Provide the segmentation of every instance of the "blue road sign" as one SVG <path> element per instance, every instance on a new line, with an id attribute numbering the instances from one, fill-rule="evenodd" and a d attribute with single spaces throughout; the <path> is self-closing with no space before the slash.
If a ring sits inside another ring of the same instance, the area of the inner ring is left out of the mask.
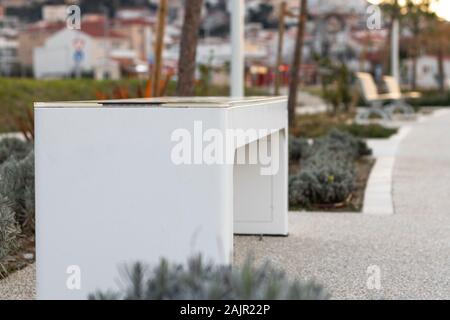
<path id="1" fill-rule="evenodd" d="M 84 57 L 84 52 L 81 50 L 76 50 L 74 53 L 74 54 L 73 58 L 76 63 L 78 63 L 82 61 Z"/>

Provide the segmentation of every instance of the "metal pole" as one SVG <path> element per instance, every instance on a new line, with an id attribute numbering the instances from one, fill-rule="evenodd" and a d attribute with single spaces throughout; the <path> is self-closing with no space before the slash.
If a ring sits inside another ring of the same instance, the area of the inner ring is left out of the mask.
<path id="1" fill-rule="evenodd" d="M 399 60 L 399 23 L 398 19 L 393 20 L 392 35 L 392 40 L 391 47 L 392 51 L 391 54 L 392 75 L 398 82 L 400 81 Z"/>
<path id="2" fill-rule="evenodd" d="M 231 0 L 231 80 L 231 97 L 240 97 L 244 96 L 244 1 L 240 0 Z"/>
<path id="3" fill-rule="evenodd" d="M 286 6 L 286 2 L 283 1 L 280 5 L 279 11 L 278 40 L 277 57 L 276 61 L 275 78 L 275 89 L 274 93 L 275 95 L 279 95 L 279 89 L 280 85 L 281 77 L 280 67 L 282 63 L 283 45 L 283 40 L 285 28 L 285 20 Z"/>
<path id="4" fill-rule="evenodd" d="M 105 6 L 103 6 L 104 18 L 104 48 L 105 52 L 104 59 L 104 74 L 103 78 L 105 79 L 109 79 L 110 77 L 109 62 L 109 50 L 110 52 L 109 43 L 110 39 L 109 38 L 109 21 L 108 8 Z"/>
<path id="5" fill-rule="evenodd" d="M 162 59 L 162 54 L 164 42 L 165 20 L 167 13 L 167 0 L 160 0 L 159 4 L 158 13 L 158 23 L 157 36 L 155 50 L 155 61 L 153 77 L 152 82 L 153 80 L 153 88 L 152 92 L 155 97 L 159 96 L 159 85 L 161 77 Z"/>

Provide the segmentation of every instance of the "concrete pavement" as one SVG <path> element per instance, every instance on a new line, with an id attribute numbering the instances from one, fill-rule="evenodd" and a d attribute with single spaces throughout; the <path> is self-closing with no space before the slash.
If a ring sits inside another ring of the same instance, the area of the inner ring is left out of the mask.
<path id="1" fill-rule="evenodd" d="M 325 285 L 335 299 L 450 299 L 450 110 L 445 110 L 413 125 L 411 131 L 403 140 L 396 155 L 392 188 L 395 213 L 391 215 L 380 215 L 302 212 L 291 212 L 290 217 L 290 237 L 264 237 L 262 241 L 255 237 L 236 237 L 235 261 L 240 264 L 247 254 L 253 254 L 255 260 L 259 262 L 267 259 L 286 271 L 293 278 L 314 278 Z M 380 289 L 374 288 L 373 284 L 379 270 Z"/>

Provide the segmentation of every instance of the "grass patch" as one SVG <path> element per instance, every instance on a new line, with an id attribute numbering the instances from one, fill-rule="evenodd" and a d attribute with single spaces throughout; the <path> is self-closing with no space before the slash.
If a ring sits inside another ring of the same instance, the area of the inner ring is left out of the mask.
<path id="1" fill-rule="evenodd" d="M 22 78 L 0 78 L 0 132 L 7 132 L 15 130 L 15 126 L 11 118 L 15 116 L 20 116 L 24 114 L 26 108 L 31 108 L 36 101 L 53 101 L 76 100 L 88 100 L 95 99 L 97 91 L 101 92 L 110 93 L 117 86 L 126 86 L 132 92 L 136 92 L 139 80 L 113 81 L 109 80 L 105 81 L 97 81 L 90 79 L 43 80 L 38 80 Z"/>
<path id="2" fill-rule="evenodd" d="M 118 87 L 125 88 L 129 93 L 131 97 L 136 97 L 139 86 L 144 87 L 146 81 L 135 79 L 109 80 L 79 79 L 41 80 L 26 78 L 0 78 L 0 132 L 8 132 L 17 130 L 14 123 L 11 118 L 15 116 L 20 116 L 24 114 L 26 108 L 31 108 L 34 102 L 82 100 L 96 100 L 96 92 L 101 92 L 111 96 L 114 89 Z M 194 93 L 198 96 L 229 96 L 229 86 L 216 86 L 210 85 L 206 93 L 199 85 Z M 245 95 L 268 95 L 266 91 L 260 89 L 248 88 Z M 173 81 L 168 84 L 167 95 L 175 95 L 176 89 L 176 82 Z"/>
<path id="3" fill-rule="evenodd" d="M 354 123 L 353 124 L 354 114 L 350 113 L 343 113 L 336 115 L 324 114 L 300 115 L 296 117 L 294 127 L 291 132 L 291 134 L 297 137 L 308 138 L 316 138 L 328 134 L 331 129 L 336 128 L 342 131 L 347 132 L 358 138 L 388 138 L 399 131 L 395 128 L 388 128 L 378 124 L 361 125 Z"/>
<path id="4" fill-rule="evenodd" d="M 421 90 L 422 96 L 422 97 L 415 99 L 411 99 L 407 101 L 415 108 L 431 106 L 450 106 L 450 91 L 445 92 L 443 93 L 437 90 Z"/>
<path id="5" fill-rule="evenodd" d="M 390 128 L 377 124 L 360 125 L 358 124 L 343 124 L 338 126 L 338 129 L 349 133 L 356 137 L 365 138 L 388 138 L 398 132 L 398 128 Z"/>

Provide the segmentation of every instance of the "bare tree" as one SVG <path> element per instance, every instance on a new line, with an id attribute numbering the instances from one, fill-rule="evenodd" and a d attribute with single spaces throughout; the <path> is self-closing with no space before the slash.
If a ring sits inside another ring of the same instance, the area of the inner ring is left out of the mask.
<path id="1" fill-rule="evenodd" d="M 431 5 L 430 0 L 423 0 L 419 1 L 415 0 L 407 0 L 405 8 L 406 8 L 405 17 L 406 22 L 412 32 L 412 38 L 410 50 L 411 54 L 412 65 L 411 84 L 412 89 L 415 90 L 417 85 L 417 62 L 420 54 L 421 44 L 420 34 L 423 33 L 424 22 L 426 22 L 426 19 L 431 20 L 437 19 L 436 14 L 432 12 L 430 7 Z"/>
<path id="2" fill-rule="evenodd" d="M 156 42 L 155 49 L 155 63 L 153 67 L 153 74 L 152 78 L 153 86 L 153 94 L 156 98 L 160 93 L 160 87 L 161 71 L 163 63 L 162 60 L 162 54 L 164 45 L 165 23 L 167 14 L 168 6 L 168 0 L 160 0 L 158 8 L 158 25 Z"/>
<path id="3" fill-rule="evenodd" d="M 299 70 L 301 65 L 302 57 L 302 52 L 304 40 L 304 34 L 307 15 L 307 0 L 300 0 L 300 16 L 298 20 L 298 25 L 295 48 L 294 53 L 293 61 L 290 74 L 291 76 L 289 87 L 288 108 L 288 115 L 289 127 L 292 127 L 294 123 L 295 110 L 297 103 L 297 92 L 299 84 Z"/>
<path id="4" fill-rule="evenodd" d="M 439 87 L 440 92 L 445 92 L 445 81 L 446 77 L 444 63 L 445 56 L 450 53 L 450 40 L 448 36 L 450 30 L 450 26 L 445 22 L 437 19 L 429 20 L 430 25 L 429 29 L 424 35 L 427 52 L 435 56 L 437 60 L 438 69 L 437 72 L 437 80 Z"/>
<path id="5" fill-rule="evenodd" d="M 179 96 L 192 96 L 194 93 L 194 80 L 196 64 L 196 50 L 200 23 L 202 4 L 203 0 L 185 0 L 185 13 L 182 31 L 178 67 L 178 79 L 177 92 Z"/>

